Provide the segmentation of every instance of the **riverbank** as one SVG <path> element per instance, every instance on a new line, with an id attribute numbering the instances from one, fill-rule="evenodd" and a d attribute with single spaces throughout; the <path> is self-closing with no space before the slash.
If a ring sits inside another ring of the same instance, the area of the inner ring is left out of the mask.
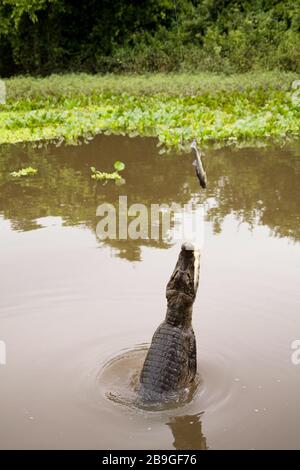
<path id="1" fill-rule="evenodd" d="M 257 140 L 282 139 L 299 136 L 300 132 L 300 100 L 296 98 L 291 84 L 299 77 L 294 73 L 274 72 L 241 74 L 228 76 L 210 73 L 194 74 L 174 74 L 170 75 L 156 74 L 131 76 L 117 75 L 97 75 L 77 74 L 55 75 L 45 78 L 17 77 L 6 80 L 7 96 L 6 104 L 0 106 L 0 143 L 14 143 L 18 142 L 48 140 L 65 141 L 71 144 L 77 143 L 80 138 L 89 139 L 100 133 L 152 136 L 157 137 L 163 151 L 170 148 L 183 150 L 194 137 L 203 143 L 213 142 L 222 144 L 233 143 L 250 143 Z"/>

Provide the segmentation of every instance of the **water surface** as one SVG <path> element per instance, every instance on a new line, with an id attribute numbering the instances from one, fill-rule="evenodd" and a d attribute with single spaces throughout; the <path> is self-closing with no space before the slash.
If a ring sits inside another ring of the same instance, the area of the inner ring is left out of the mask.
<path id="1" fill-rule="evenodd" d="M 299 448 L 300 390 L 300 367 L 291 363 L 291 343 L 300 337 L 300 297 L 299 286 L 300 264 L 300 185 L 300 146 L 297 142 L 281 147 L 209 150 L 204 158 L 210 184 L 206 192 L 200 190 L 189 155 L 159 156 L 155 140 L 99 136 L 87 145 L 41 149 L 25 146 L 1 146 L 0 154 L 0 340 L 5 341 L 7 349 L 7 366 L 0 365 L 0 448 L 65 448 L 134 449 Z M 192 400 L 173 410 L 145 411 L 130 405 L 132 378 L 141 366 L 147 345 L 166 311 L 165 287 L 177 259 L 179 246 L 164 240 L 107 240 L 103 243 L 96 236 L 96 207 L 105 201 L 117 205 L 119 196 L 126 194 L 129 204 L 142 203 L 149 207 L 153 203 L 194 202 L 200 215 L 205 213 L 205 235 L 201 259 L 201 278 L 193 319 L 198 349 L 198 368 L 201 381 Z M 96 185 L 90 178 L 90 165 L 109 172 L 115 160 L 126 162 L 125 185 Z M 12 182 L 8 172 L 30 165 L 39 169 L 38 177 Z"/>

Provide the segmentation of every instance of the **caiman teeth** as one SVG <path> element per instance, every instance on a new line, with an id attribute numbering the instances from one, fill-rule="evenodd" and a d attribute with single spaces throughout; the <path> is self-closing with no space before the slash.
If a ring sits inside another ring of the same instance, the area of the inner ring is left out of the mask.
<path id="1" fill-rule="evenodd" d="M 199 275 L 200 257 L 200 250 L 194 250 L 194 288 L 195 292 L 196 292 L 198 285 L 199 279 Z"/>

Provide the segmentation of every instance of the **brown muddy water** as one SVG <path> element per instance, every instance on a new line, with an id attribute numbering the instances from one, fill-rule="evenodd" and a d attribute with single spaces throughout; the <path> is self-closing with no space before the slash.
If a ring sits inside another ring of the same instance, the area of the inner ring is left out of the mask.
<path id="1" fill-rule="evenodd" d="M 279 148 L 207 150 L 205 162 L 209 180 L 207 192 L 200 190 L 191 162 L 192 156 L 160 156 L 154 140 L 99 136 L 88 145 L 41 149 L 17 146 L 1 146 L 0 151 L 0 337 L 3 363 L 5 346 L 6 364 L 0 364 L 0 448 L 45 449 L 73 448 L 84 449 L 219 449 L 300 448 L 300 366 L 292 361 L 292 343 L 300 337 L 300 295 L 299 286 L 300 264 L 300 144 L 296 142 Z M 206 212 L 199 292 L 194 307 L 193 322 L 198 348 L 199 384 L 191 401 L 178 404 L 177 408 L 149 411 L 134 407 L 132 381 L 138 372 L 153 333 L 166 314 L 165 287 L 175 264 L 179 249 L 179 245 L 157 240 L 98 240 L 96 234 L 96 207 L 103 202 L 117 203 L 119 195 L 128 195 L 128 203 L 187 203 L 193 199 L 198 210 Z M 125 186 L 116 186 L 112 181 L 103 186 L 90 179 L 90 166 L 110 171 L 115 160 L 125 161 Z M 39 169 L 37 177 L 14 181 L 9 178 L 9 172 L 30 165 Z"/>

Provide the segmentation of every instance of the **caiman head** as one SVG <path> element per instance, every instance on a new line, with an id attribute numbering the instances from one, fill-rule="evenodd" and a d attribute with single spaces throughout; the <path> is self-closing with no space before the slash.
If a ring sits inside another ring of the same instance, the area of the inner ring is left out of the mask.
<path id="1" fill-rule="evenodd" d="M 168 309 L 172 311 L 172 316 L 176 314 L 176 311 L 184 314 L 188 311 L 190 313 L 196 296 L 199 279 L 200 251 L 192 242 L 185 242 L 182 246 L 174 271 L 167 285 L 166 294 L 168 305 Z"/>

